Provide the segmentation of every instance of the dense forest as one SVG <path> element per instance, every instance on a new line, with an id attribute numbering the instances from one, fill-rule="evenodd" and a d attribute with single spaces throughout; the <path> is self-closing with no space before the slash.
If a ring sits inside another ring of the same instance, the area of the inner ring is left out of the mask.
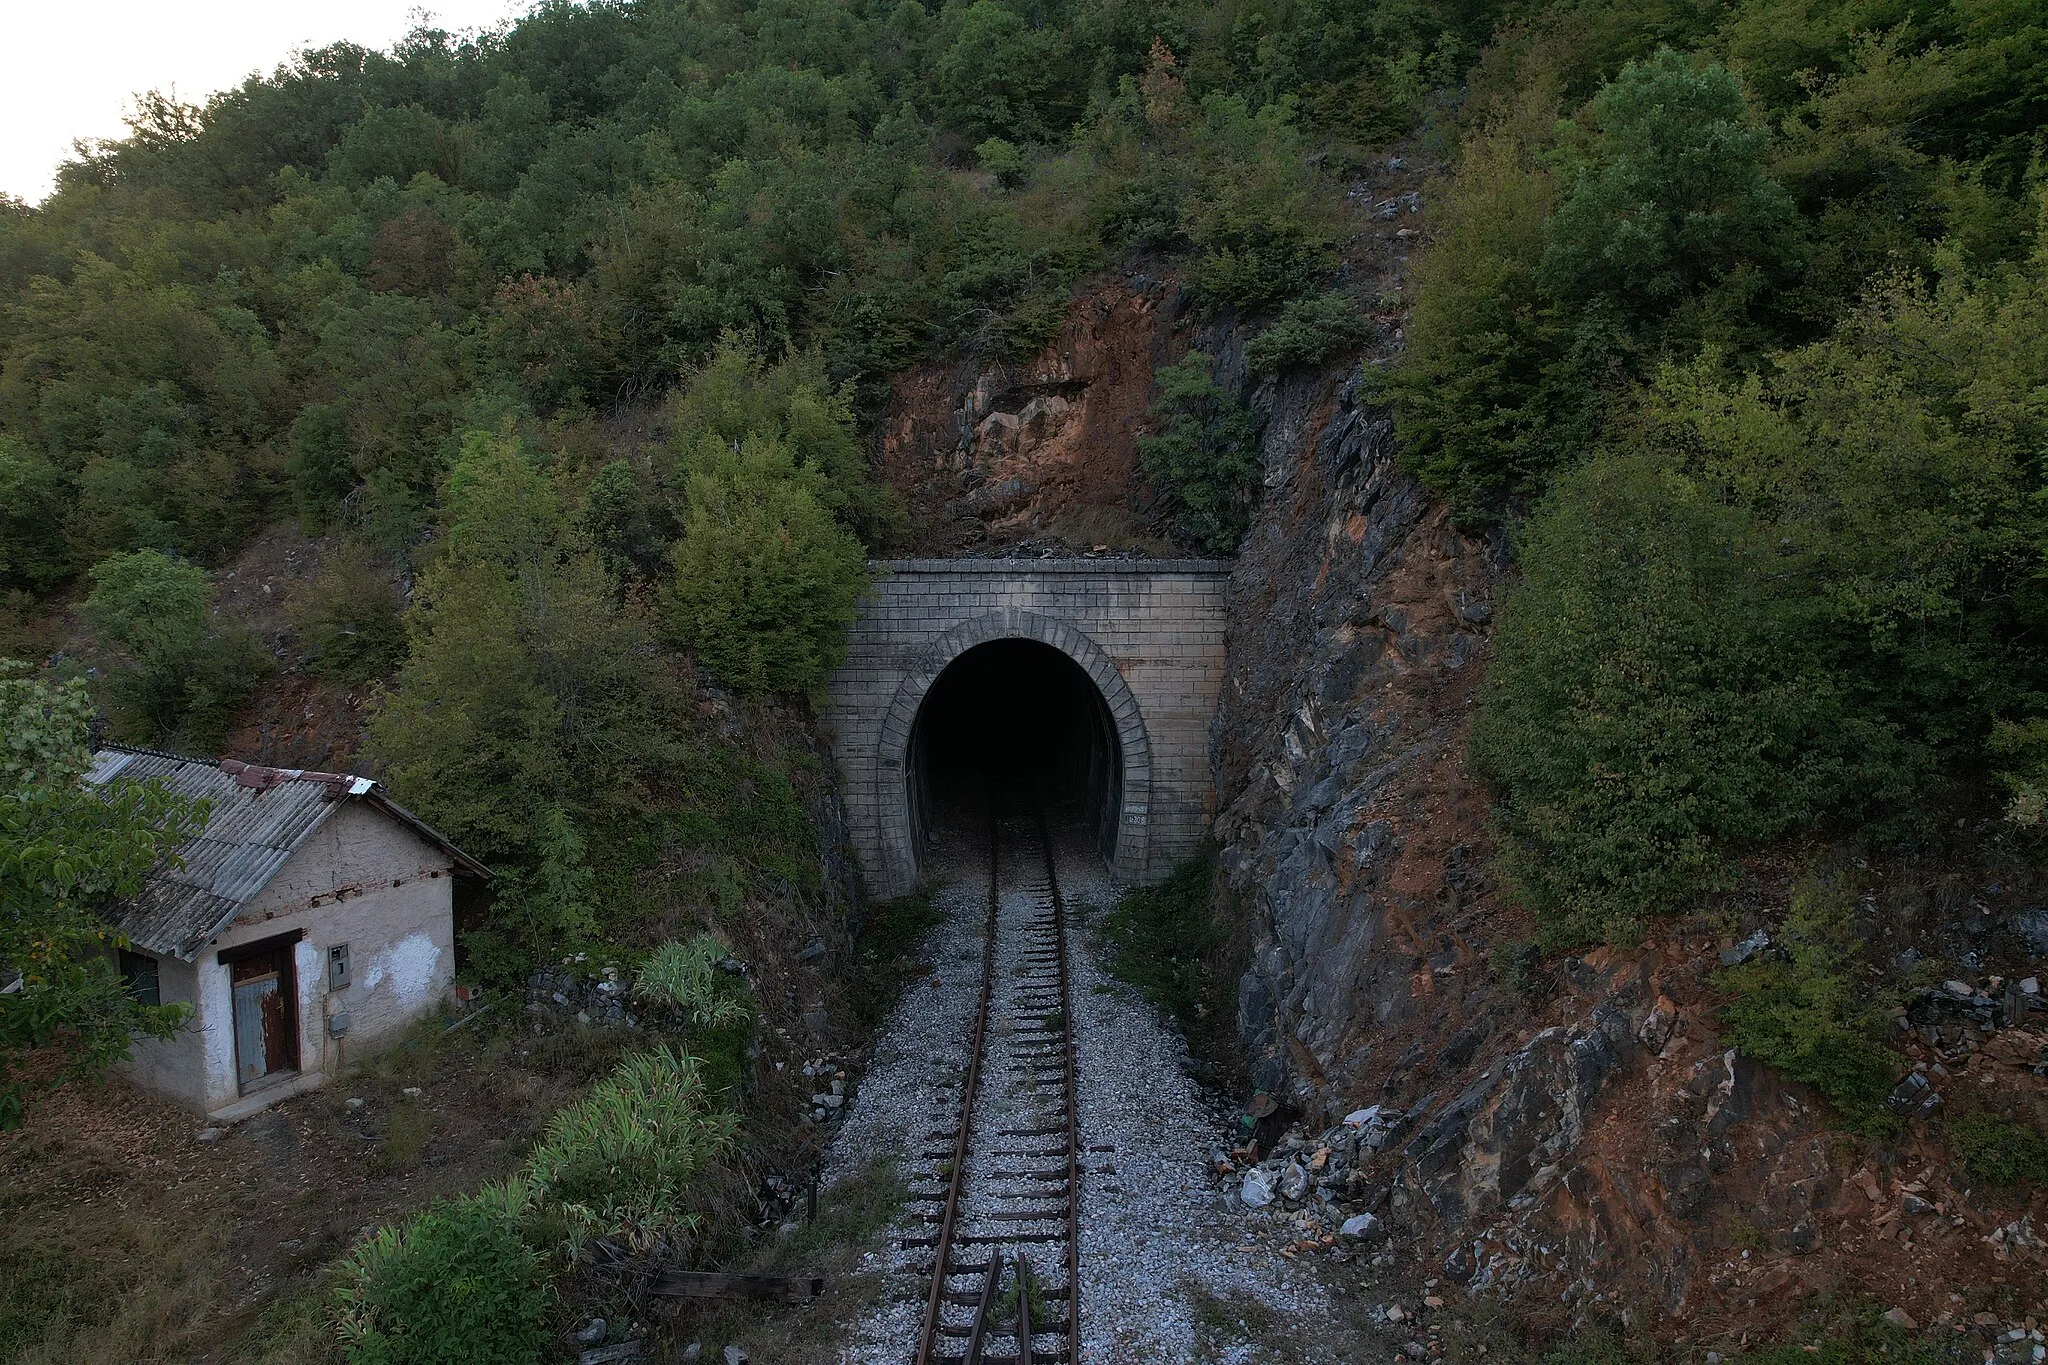
<path id="1" fill-rule="evenodd" d="M 313 49 L 197 107 L 146 96 L 126 138 L 81 149 L 42 205 L 0 200 L 0 657 L 21 740 L 5 771 L 24 794 L 81 757 L 76 731 L 95 709 L 124 740 L 206 751 L 270 662 L 214 601 L 210 575 L 279 515 L 341 545 L 300 609 L 311 668 L 384 688 L 367 751 L 401 798 L 502 872 L 493 927 L 466 945 L 478 971 L 512 981 L 558 945 L 632 938 L 654 896 L 712 907 L 817 890 L 815 850 L 789 773 L 809 757 L 745 752 L 690 705 L 700 674 L 741 699 L 815 695 L 877 553 L 904 534 L 908 512 L 870 473 L 870 433 L 893 374 L 927 357 L 1025 358 L 1044 346 L 1090 273 L 1138 260 L 1174 279 L 1184 308 L 1248 336 L 1248 380 L 1368 354 L 1368 391 L 1394 414 L 1405 463 L 1473 535 L 1501 536 L 1515 563 L 1471 751 L 1494 796 L 1504 872 L 1550 948 L 1620 937 L 1733 882 L 1738 855 L 1799 833 L 1933 849 L 1960 812 L 1993 812 L 2027 849 L 2048 816 L 2048 18 L 2032 0 L 604 0 L 545 4 L 499 32 L 414 31 L 392 50 Z M 1201 352 L 1160 371 L 1156 431 L 1140 444 L 1156 517 L 1186 546 L 1228 553 L 1259 489 L 1255 404 L 1219 384 Z M 1435 171 L 1405 297 L 1368 297 L 1348 266 L 1357 170 L 1394 152 Z M 8 812 L 29 840 L 84 818 L 70 798 Z M 611 424 L 658 408 L 666 436 L 617 459 Z M 106 663 L 86 683 L 65 639 L 82 628 Z M 10 862 L 4 892 L 28 905 L 44 873 Z M 131 883 L 146 843 L 76 897 Z M 15 1010 L 0 1049 L 56 1036 Z"/>
<path id="2" fill-rule="evenodd" d="M 1178 270 L 1190 307 L 1249 328 L 1255 373 L 1325 362 L 1372 333 L 1345 266 L 1347 173 L 1396 142 L 1443 165 L 1397 359 L 1372 373 L 1413 469 L 1474 529 L 1508 526 L 1521 569 L 1473 752 L 1498 791 L 1509 872 L 1560 943 L 1604 934 L 1726 882 L 1729 852 L 1805 828 L 1926 839 L 1948 806 L 2002 783 L 2016 830 L 2037 825 L 2048 788 L 2048 664 L 2041 629 L 2048 253 L 2042 237 L 2048 26 L 2025 0 L 1415 3 L 693 4 L 546 4 L 500 33 L 414 32 L 392 51 L 316 49 L 197 108 L 149 96 L 126 139 L 81 150 L 46 203 L 0 212 L 0 649 L 40 658 L 56 643 L 52 603 L 73 602 L 119 663 L 97 688 L 119 736 L 206 748 L 265 663 L 209 606 L 204 574 L 281 511 L 356 548 L 317 585 L 305 626 L 320 668 L 399 681 L 370 741 L 399 790 L 526 885 L 537 923 L 588 925 L 589 843 L 673 756 L 617 739 L 660 730 L 664 641 L 745 695 L 806 693 L 831 665 L 870 551 L 886 550 L 905 512 L 869 475 L 864 426 L 896 369 L 932 353 L 1026 356 L 1049 338 L 1077 279 L 1136 252 Z M 1161 375 L 1161 434 L 1144 445 L 1160 508 L 1187 543 L 1227 550 L 1257 483 L 1254 419 L 1196 355 Z M 651 457 L 610 459 L 609 416 L 667 403 L 675 434 Z M 645 863 L 642 830 L 622 838 L 596 865 Z M 403 621 L 378 571 L 418 575 Z"/>

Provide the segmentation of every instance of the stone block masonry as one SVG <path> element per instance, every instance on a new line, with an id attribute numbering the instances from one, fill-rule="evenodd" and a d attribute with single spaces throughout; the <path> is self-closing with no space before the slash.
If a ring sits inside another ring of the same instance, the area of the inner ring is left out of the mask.
<path id="1" fill-rule="evenodd" d="M 850 633 L 846 659 L 829 681 L 824 723 L 838 764 L 855 855 L 872 894 L 887 898 L 915 887 L 921 851 L 915 847 L 907 757 L 910 734 L 924 696 L 950 662 L 978 644 L 1001 639 L 1032 639 L 1064 652 L 1094 680 L 1115 725 L 1122 762 L 1121 812 L 1111 873 L 1131 885 L 1157 883 L 1202 839 L 1216 802 L 1208 755 L 1208 729 L 1224 670 L 1226 601 L 1231 564 L 1212 560 L 891 560 L 873 564 L 876 580 Z"/>

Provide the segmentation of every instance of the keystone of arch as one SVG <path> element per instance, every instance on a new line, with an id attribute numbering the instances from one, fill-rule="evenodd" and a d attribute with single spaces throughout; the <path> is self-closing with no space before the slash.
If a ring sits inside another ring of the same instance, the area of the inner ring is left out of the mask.
<path id="1" fill-rule="evenodd" d="M 930 643 L 912 657 L 882 722 L 877 755 L 879 772 L 887 792 L 880 804 L 880 836 L 888 883 L 907 892 L 916 882 L 917 860 L 910 810 L 908 747 L 915 720 L 929 690 L 954 659 L 978 645 L 1002 639 L 1028 639 L 1060 651 L 1081 668 L 1094 683 L 1109 711 L 1121 755 L 1121 803 L 1112 873 L 1120 882 L 1135 883 L 1142 879 L 1146 867 L 1151 787 L 1150 743 L 1138 702 L 1113 660 L 1092 638 L 1072 625 L 1018 608 L 1000 608 L 966 621 Z"/>

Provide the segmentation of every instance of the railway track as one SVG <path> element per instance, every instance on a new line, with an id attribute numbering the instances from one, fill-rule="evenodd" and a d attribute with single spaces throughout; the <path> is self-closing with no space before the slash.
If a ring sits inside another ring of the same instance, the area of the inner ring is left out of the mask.
<path id="1" fill-rule="evenodd" d="M 1079 1359 L 1079 1195 L 1082 1185 L 1066 915 L 1042 807 L 1012 794 L 990 796 L 988 917 L 980 989 L 958 1108 L 949 1123 L 924 1135 L 910 1198 L 929 1234 L 905 1238 L 904 1246 L 931 1252 L 930 1286 L 914 1357 L 915 1365 L 1076 1365 Z"/>

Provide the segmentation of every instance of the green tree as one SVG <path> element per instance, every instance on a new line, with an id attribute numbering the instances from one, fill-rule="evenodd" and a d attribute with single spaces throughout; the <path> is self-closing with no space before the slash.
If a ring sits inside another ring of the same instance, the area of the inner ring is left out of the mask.
<path id="1" fill-rule="evenodd" d="M 647 804 L 651 777 L 664 763 L 674 695 L 649 652 L 649 637 L 630 607 L 618 601 L 610 578 L 560 492 L 515 437 L 471 432 L 444 495 L 449 519 L 442 551 L 420 575 L 406 625 L 410 649 L 395 692 L 369 725 L 368 748 L 385 765 L 394 791 L 452 837 L 492 863 L 532 870 L 554 853 L 555 878 L 571 876 L 584 859 L 586 830 L 635 821 Z M 571 896 L 562 908 L 583 923 L 589 898 Z"/>
<path id="2" fill-rule="evenodd" d="M 942 119 L 977 143 L 991 137 L 1031 143 L 1062 132 L 1078 111 L 1067 76 L 1069 44 L 1066 34 L 1055 27 L 1031 29 L 1019 13 L 992 0 L 977 0 L 962 13 L 955 41 L 938 60 L 936 71 Z"/>
<path id="3" fill-rule="evenodd" d="M 66 492 L 59 470 L 47 458 L 30 452 L 17 437 L 0 433 L 0 583 L 43 592 L 69 576 L 73 566 L 64 531 Z"/>
<path id="4" fill-rule="evenodd" d="M 204 752 L 218 746 L 232 712 L 248 698 L 269 662 L 248 632 L 232 626 L 216 626 L 212 616 L 213 587 L 208 573 L 196 566 L 171 559 L 156 550 L 143 550 L 109 556 L 89 572 L 92 590 L 85 602 L 85 615 L 103 641 L 124 659 L 109 674 L 107 690 L 117 732 L 145 743 L 182 743 Z"/>
<path id="5" fill-rule="evenodd" d="M 301 525 L 311 534 L 323 530 L 356 483 L 346 411 L 341 405 L 314 402 L 303 409 L 290 428 L 287 468 Z"/>
<path id="6" fill-rule="evenodd" d="M 735 452 L 711 439 L 701 442 L 691 462 L 682 537 L 673 550 L 675 578 L 664 605 L 671 636 L 692 648 L 715 675 L 742 694 L 815 691 L 844 655 L 846 633 L 868 580 L 860 542 L 835 522 L 818 493 L 821 481 L 796 464 L 787 447 L 772 438 L 752 437 Z"/>
<path id="7" fill-rule="evenodd" d="M 57 1084 L 96 1076 L 129 1054 L 135 1036 L 169 1038 L 187 1018 L 188 1006 L 144 1004 L 128 993 L 115 969 L 113 952 L 125 942 L 105 918 L 114 905 L 140 892 L 144 876 L 205 820 L 206 810 L 157 788 L 123 781 L 95 790 L 81 780 L 89 765 L 90 696 L 79 679 L 55 685 L 36 679 L 23 664 L 0 660 L 0 988 L 0 1129 L 17 1127 L 24 1117 L 30 1089 L 20 1070 L 29 1055 L 49 1050 L 62 1060 L 50 1079 Z"/>
<path id="8" fill-rule="evenodd" d="M 1563 192 L 1547 229 L 1544 267 L 1551 292 L 1563 297 L 1591 292 L 1624 311 L 1655 313 L 1704 288 L 1748 271 L 1757 287 L 1792 258 L 1794 209 L 1791 198 L 1763 169 L 1769 138 L 1749 117 L 1737 76 L 1720 65 L 1700 64 L 1668 48 L 1646 61 L 1629 63 L 1587 106 L 1593 133 L 1587 145 L 1567 140 Z"/>
<path id="9" fill-rule="evenodd" d="M 1233 553 L 1250 522 L 1258 496 L 1261 473 L 1256 416 L 1212 381 L 1208 357 L 1192 351 L 1179 361 L 1156 372 L 1159 395 L 1150 412 L 1161 428 L 1160 434 L 1138 438 L 1138 452 L 1146 476 L 1179 536 L 1203 551 Z"/>

